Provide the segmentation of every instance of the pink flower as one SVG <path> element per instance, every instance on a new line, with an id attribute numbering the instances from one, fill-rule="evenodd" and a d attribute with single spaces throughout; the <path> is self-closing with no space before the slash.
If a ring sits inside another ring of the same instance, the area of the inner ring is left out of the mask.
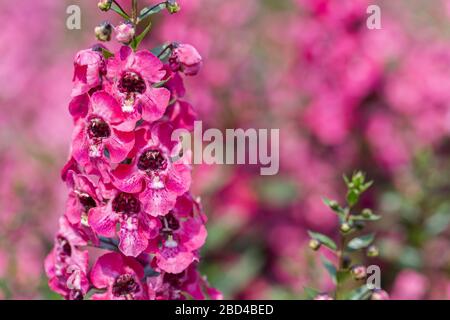
<path id="1" fill-rule="evenodd" d="M 186 269 L 192 262 L 198 260 L 196 250 L 200 248 L 205 242 L 207 236 L 207 232 L 205 226 L 206 218 L 201 209 L 200 204 L 193 199 L 189 194 L 185 194 L 178 198 L 175 207 L 167 215 L 160 217 L 161 221 L 162 227 L 159 233 L 159 237 L 152 240 L 147 251 L 155 255 L 156 266 L 166 272 L 177 274 Z"/>
<path id="2" fill-rule="evenodd" d="M 148 240 L 157 236 L 160 224 L 158 220 L 149 216 L 143 212 L 141 204 L 136 194 L 131 194 L 115 191 L 115 195 L 104 205 L 100 207 L 94 208 L 90 211 L 89 218 L 89 224 L 97 234 L 107 237 L 114 237 L 116 234 L 116 224 L 120 225 L 118 233 L 120 241 L 119 246 L 121 252 L 128 256 L 136 257 L 148 247 Z"/>
<path id="3" fill-rule="evenodd" d="M 157 120 L 162 117 L 170 99 L 170 92 L 164 88 L 156 88 L 152 86 L 161 81 L 165 74 L 162 62 L 150 52 L 142 50 L 134 53 L 130 47 L 123 46 L 114 58 L 108 60 L 107 69 L 107 78 L 109 82 L 105 84 L 109 91 L 120 101 L 123 112 L 131 114 L 141 113 L 144 120 L 151 122 Z"/>
<path id="4" fill-rule="evenodd" d="M 190 298 L 198 300 L 201 300 L 209 298 L 214 300 L 218 300 L 222 299 L 222 295 L 215 289 L 210 287 L 206 280 L 201 277 L 197 270 L 195 263 L 188 266 L 190 267 L 178 274 L 172 274 L 164 272 L 155 277 L 147 277 L 148 295 L 150 300 L 184 300 Z"/>
<path id="5" fill-rule="evenodd" d="M 89 282 L 87 278 L 88 260 L 88 252 L 80 250 L 80 247 L 87 245 L 87 242 L 84 236 L 71 226 L 65 217 L 60 218 L 60 229 L 56 238 L 54 248 L 45 260 L 45 270 L 49 279 L 49 285 L 52 290 L 62 295 L 67 299 L 74 300 L 83 299 L 89 287 Z"/>
<path id="6" fill-rule="evenodd" d="M 92 295 L 93 300 L 142 300 L 147 298 L 147 289 L 144 283 L 140 280 L 144 278 L 144 270 L 141 264 L 133 258 L 127 257 L 115 252 L 111 252 L 104 255 L 99 258 L 98 259 L 92 268 L 90 276 L 93 285 L 98 289 L 105 289 L 105 292 Z"/>
<path id="7" fill-rule="evenodd" d="M 190 159 L 189 154 L 180 156 L 181 143 L 171 141 L 171 136 L 173 129 L 169 123 L 165 122 L 159 122 L 150 126 L 146 126 L 136 132 L 136 137 L 135 156 L 130 164 L 120 164 L 112 173 L 114 185 L 123 192 L 132 193 L 142 192 L 139 197 L 145 212 L 155 217 L 167 214 L 174 206 L 177 197 L 185 193 L 189 188 L 191 180 Z"/>
<path id="8" fill-rule="evenodd" d="M 187 102 L 181 100 L 177 100 L 174 104 L 168 107 L 166 113 L 171 123 L 174 127 L 176 129 L 182 128 L 191 131 L 194 129 L 194 123 L 197 119 L 197 115 L 194 110 L 192 106 Z"/>
<path id="9" fill-rule="evenodd" d="M 183 80 L 179 72 L 176 72 L 172 71 L 171 66 L 167 64 L 165 64 L 163 68 L 166 72 L 166 74 L 164 78 L 163 77 L 163 81 L 165 81 L 165 87 L 170 91 L 171 95 L 171 100 L 173 99 L 180 98 L 184 97 L 186 93 L 186 88 L 185 88 Z"/>
<path id="10" fill-rule="evenodd" d="M 102 81 L 102 76 L 105 72 L 105 63 L 103 57 L 101 53 L 92 49 L 86 49 L 88 50 L 83 50 L 77 53 L 74 63 L 73 86 L 72 93 L 72 97 L 84 94 L 88 92 L 92 89 L 97 87 L 101 85 Z"/>
<path id="11" fill-rule="evenodd" d="M 202 58 L 196 49 L 192 46 L 188 44 L 179 44 L 173 51 L 171 56 L 169 60 L 169 63 L 173 71 L 180 71 L 186 75 L 191 76 L 197 75 L 202 65 Z"/>
<path id="12" fill-rule="evenodd" d="M 78 174 L 71 170 L 67 174 L 67 179 L 66 181 L 71 190 L 70 191 L 66 205 L 66 212 L 65 214 L 69 222 L 74 225 L 81 223 L 83 219 L 86 221 L 87 216 L 91 209 L 92 209 L 99 205 L 100 201 L 95 187 L 93 181 L 86 175 Z"/>
<path id="13" fill-rule="evenodd" d="M 124 160 L 134 145 L 134 132 L 119 131 L 119 128 L 128 131 L 133 129 L 134 125 L 124 118 L 120 107 L 115 99 L 104 91 L 100 91 L 93 94 L 90 100 L 90 111 L 88 116 L 79 120 L 75 127 L 72 145 L 72 154 L 75 160 L 89 173 L 98 172 L 108 181 L 106 172 L 110 162 L 114 163 L 118 163 Z"/>
<path id="14" fill-rule="evenodd" d="M 402 270 L 399 274 L 395 280 L 391 295 L 392 299 L 397 300 L 417 300 L 424 299 L 429 285 L 427 278 L 423 275 L 415 271 L 411 270 Z"/>
<path id="15" fill-rule="evenodd" d="M 135 30 L 133 26 L 129 23 L 123 23 L 115 27 L 116 36 L 116 40 L 124 44 L 129 44 L 135 35 Z"/>

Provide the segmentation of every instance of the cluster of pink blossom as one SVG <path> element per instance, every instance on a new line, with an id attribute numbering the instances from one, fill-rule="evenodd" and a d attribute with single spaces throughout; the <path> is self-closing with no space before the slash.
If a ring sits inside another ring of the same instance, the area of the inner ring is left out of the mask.
<path id="1" fill-rule="evenodd" d="M 310 268 L 315 261 L 308 248 L 307 228 L 333 235 L 337 223 L 322 204 L 321 197 L 338 198 L 341 173 L 357 168 L 363 169 L 377 184 L 362 201 L 384 217 L 376 225 L 381 253 L 374 263 L 381 266 L 383 284 L 392 299 L 450 298 L 448 227 L 448 159 L 449 43 L 445 33 L 450 16 L 448 0 L 423 2 L 399 1 L 338 0 L 179 0 L 182 9 L 174 20 L 162 16 L 148 43 L 157 45 L 168 39 L 183 39 L 197 47 L 206 62 L 196 80 L 187 82 L 186 88 L 173 86 L 170 90 L 187 97 L 206 126 L 224 129 L 242 127 L 281 128 L 281 166 L 279 176 L 260 178 L 252 166 L 197 166 L 193 173 L 192 193 L 202 195 L 203 205 L 211 215 L 203 265 L 210 281 L 231 298 L 303 298 L 303 287 L 307 284 L 327 293 L 333 290 L 333 284 L 322 267 Z M 3 59 L 0 68 L 0 298 L 53 298 L 46 288 L 42 262 L 53 241 L 58 212 L 63 212 L 67 194 L 55 172 L 66 159 L 72 120 L 63 106 L 69 102 L 71 67 L 67 62 L 77 48 L 89 46 L 92 40 L 92 23 L 103 12 L 92 10 L 92 1 L 81 1 L 83 29 L 69 31 L 64 25 L 66 1 L 22 0 L 20 6 L 15 2 L 3 2 L 0 16 L 6 22 L 0 32 Z M 76 166 L 65 175 L 68 184 L 97 184 L 103 171 L 101 161 L 87 165 L 95 174 L 76 174 Z M 365 29 L 367 4 L 379 4 L 382 10 L 382 30 Z M 131 33 L 129 26 L 111 17 L 118 42 L 127 42 Z M 179 107 L 168 107 L 163 114 L 176 127 L 185 125 L 176 114 L 188 103 L 179 100 Z M 62 221 L 66 225 L 89 223 L 89 214 L 74 214 Z M 71 104 L 78 130 L 82 127 L 82 99 Z M 115 120 L 111 125 L 115 137 L 128 142 L 126 131 Z M 111 180 L 94 199 L 100 204 L 111 190 L 113 176 L 105 175 Z M 150 299 L 151 291 L 164 278 L 154 277 L 145 285 Z M 89 249 L 91 266 L 101 250 Z M 120 242 L 100 242 L 96 244 L 116 249 Z M 196 270 L 194 261 L 183 275 L 188 276 Z M 129 0 L 117 0 L 125 9 L 129 9 Z M 155 241 L 144 231 L 150 249 Z M 120 105 L 123 95 L 117 93 L 113 97 Z M 89 243 L 93 232 L 81 238 Z M 173 72 L 168 60 L 163 69 Z M 75 245 L 74 250 L 84 250 L 85 245 Z M 319 252 L 332 260 L 325 248 Z M 77 199 L 71 191 L 73 205 Z"/>
<path id="2" fill-rule="evenodd" d="M 203 213 L 200 202 L 189 193 L 191 181 L 190 153 L 182 153 L 181 142 L 171 139 L 174 129 L 192 129 L 195 114 L 190 104 L 183 100 L 184 90 L 182 75 L 197 75 L 203 60 L 194 47 L 186 44 L 172 44 L 165 47 L 157 56 L 146 50 L 134 50 L 129 46 L 123 46 L 113 55 L 101 44 L 80 52 L 75 56 L 72 97 L 69 107 L 75 125 L 69 159 L 62 171 L 62 177 L 70 190 L 64 215 L 60 219 L 53 249 L 46 259 L 45 266 L 50 288 L 67 299 L 84 299 L 87 295 L 93 299 L 151 299 L 220 298 L 220 293 L 211 287 L 198 272 L 199 250 L 206 241 L 206 217 Z M 100 256 L 90 269 L 88 246 L 114 251 Z M 171 51 L 167 60 L 159 58 L 165 51 Z"/>

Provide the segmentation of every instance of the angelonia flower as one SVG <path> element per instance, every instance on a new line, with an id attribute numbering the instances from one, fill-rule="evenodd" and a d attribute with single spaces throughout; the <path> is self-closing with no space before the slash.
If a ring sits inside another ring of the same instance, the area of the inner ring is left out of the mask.
<path id="1" fill-rule="evenodd" d="M 188 44 L 178 44 L 174 50 L 173 49 L 172 55 L 169 60 L 170 66 L 173 71 L 179 71 L 187 75 L 192 76 L 196 75 L 199 71 L 201 67 L 202 63 L 202 59 L 200 55 L 196 49 L 192 46 Z"/>
<path id="2" fill-rule="evenodd" d="M 65 213 L 59 220 L 60 225 L 51 253 L 46 257 L 45 266 L 50 288 L 67 299 L 73 300 L 86 298 L 115 300 L 134 299 L 221 299 L 221 293 L 210 286 L 197 270 L 200 259 L 199 251 L 207 238 L 206 219 L 200 200 L 189 192 L 191 181 L 190 153 L 181 153 L 181 141 L 171 140 L 172 131 L 179 128 L 192 130 L 196 114 L 188 102 L 179 100 L 185 92 L 181 73 L 193 75 L 199 70 L 201 58 L 194 48 L 180 55 L 179 66 L 174 69 L 168 63 L 148 51 L 125 45 L 113 54 L 103 46 L 98 46 L 78 52 L 75 58 L 72 97 L 69 108 L 74 124 L 70 155 L 61 175 L 69 190 Z M 130 43 L 135 34 L 136 21 L 131 24 L 125 23 L 116 27 L 118 42 Z M 103 253 L 90 267 L 88 246 L 104 249 Z M 95 33 L 102 40 L 109 38 L 111 25 L 103 24 Z M 100 1 L 99 6 L 103 11 L 112 2 Z"/>

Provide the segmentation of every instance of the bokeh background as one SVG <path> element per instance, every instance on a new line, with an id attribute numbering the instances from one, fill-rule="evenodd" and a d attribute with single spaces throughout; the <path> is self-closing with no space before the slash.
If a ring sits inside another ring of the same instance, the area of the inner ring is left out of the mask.
<path id="1" fill-rule="evenodd" d="M 303 286 L 330 290 L 330 280 L 307 246 L 306 230 L 311 229 L 334 235 L 337 220 L 321 202 L 322 195 L 342 200 L 345 192 L 341 177 L 357 169 L 363 169 L 375 183 L 362 201 L 384 217 L 372 226 L 377 230 L 381 256 L 371 262 L 381 266 L 383 287 L 394 299 L 449 299 L 450 293 L 450 1 L 438 0 L 226 0 L 179 0 L 183 10 L 173 17 L 166 12 L 157 18 L 146 46 L 150 48 L 169 40 L 194 44 L 204 58 L 204 68 L 198 77 L 187 79 L 188 95 L 206 128 L 280 128 L 281 168 L 277 176 L 260 176 L 257 166 L 196 166 L 193 189 L 202 199 L 209 218 L 209 237 L 202 255 L 201 268 L 212 284 L 222 290 L 226 298 L 303 299 Z M 76 52 L 94 44 L 93 27 L 103 20 L 118 21 L 114 16 L 97 11 L 95 0 L 30 0 L 14 1 L 0 0 L 0 53 L 0 299 L 54 299 L 59 298 L 48 290 L 42 263 L 51 246 L 58 218 L 63 212 L 67 191 L 58 174 L 68 155 L 72 124 L 67 108 L 70 94 L 73 59 Z M 68 30 L 66 9 L 71 3 L 82 7 L 82 30 Z M 369 30 L 366 26 L 368 4 L 378 4 L 382 11 L 382 30 Z M 140 0 L 141 5 L 149 5 L 158 1 Z"/>

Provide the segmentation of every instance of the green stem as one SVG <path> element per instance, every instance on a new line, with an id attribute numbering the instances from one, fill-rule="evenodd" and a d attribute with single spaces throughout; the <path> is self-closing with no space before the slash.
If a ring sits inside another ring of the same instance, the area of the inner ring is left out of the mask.
<path id="1" fill-rule="evenodd" d="M 339 247 L 337 252 L 338 258 L 337 275 L 336 284 L 335 299 L 338 300 L 341 298 L 341 292 L 342 283 L 341 283 L 339 275 L 343 272 L 345 271 L 344 265 L 345 245 L 346 247 L 347 238 L 345 234 L 340 233 L 340 240 Z M 350 216 L 351 206 L 349 206 L 346 211 L 345 214 L 343 221 L 344 223 L 348 223 Z"/>
<path id="2" fill-rule="evenodd" d="M 137 25 L 137 13 L 138 9 L 137 0 L 132 0 L 132 22 L 135 28 Z"/>

